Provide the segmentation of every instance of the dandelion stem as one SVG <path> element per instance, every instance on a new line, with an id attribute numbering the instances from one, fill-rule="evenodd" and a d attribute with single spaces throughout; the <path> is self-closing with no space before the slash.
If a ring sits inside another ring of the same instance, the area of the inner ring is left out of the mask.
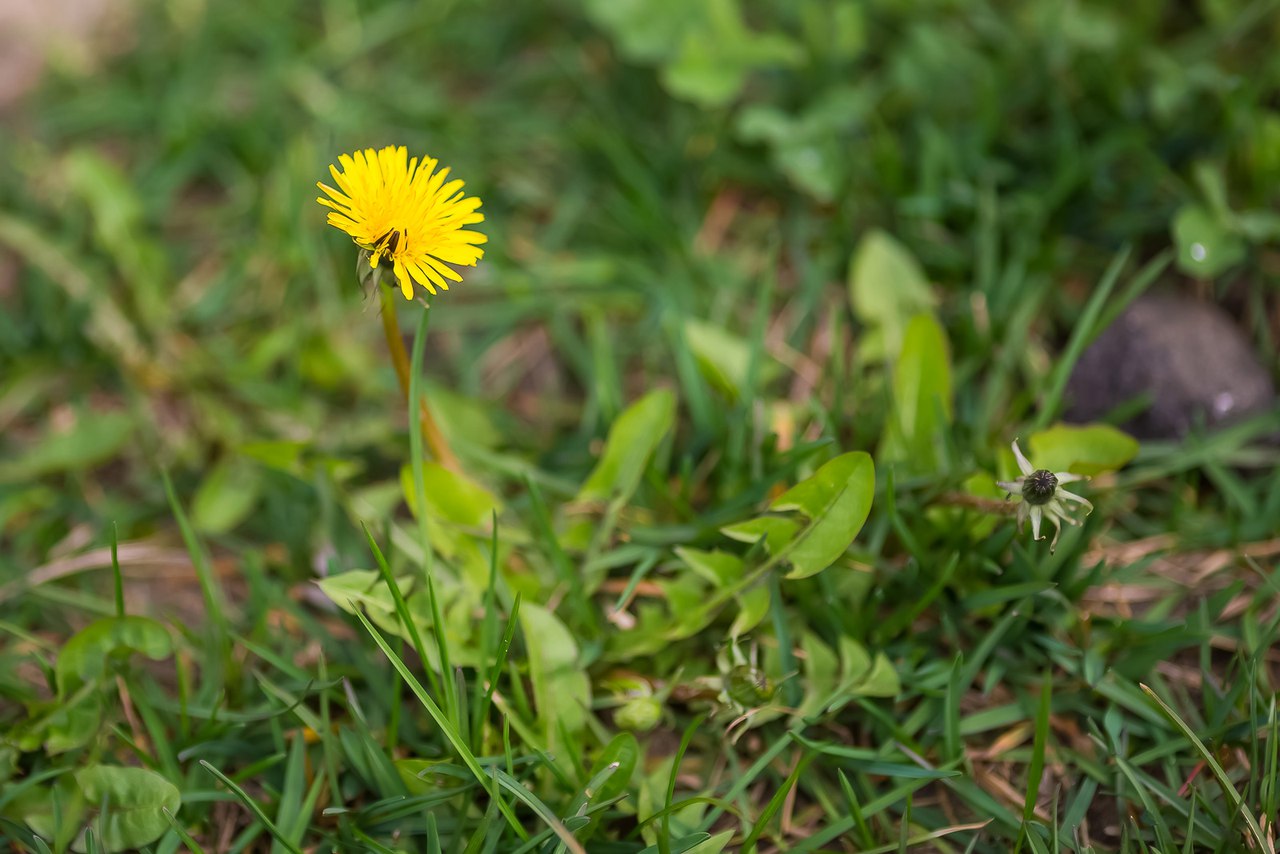
<path id="1" fill-rule="evenodd" d="M 390 354 L 404 399 L 408 402 L 410 395 L 410 360 L 400 332 L 396 307 L 397 297 L 391 287 L 384 283 L 379 286 L 381 301 L 383 326 Z M 439 428 L 430 410 L 425 394 L 420 397 L 419 417 L 420 425 L 426 445 L 436 459 L 447 468 L 460 472 L 460 465 Z"/>

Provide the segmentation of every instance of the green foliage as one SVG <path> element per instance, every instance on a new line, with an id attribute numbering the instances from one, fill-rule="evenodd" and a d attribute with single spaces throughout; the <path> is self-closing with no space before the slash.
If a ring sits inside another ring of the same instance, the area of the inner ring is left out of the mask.
<path id="1" fill-rule="evenodd" d="M 784 544 L 775 557 L 784 557 L 793 566 L 788 578 L 806 578 L 827 569 L 843 554 L 862 527 L 870 512 L 875 488 L 874 466 L 870 456 L 863 452 L 851 452 L 837 457 L 822 465 L 812 476 L 788 490 L 772 502 L 770 509 L 776 512 L 797 511 L 808 517 L 808 524 L 800 528 L 792 539 Z"/>
<path id="2" fill-rule="evenodd" d="M 1067 471 L 1090 476 L 1121 469 L 1136 457 L 1139 450 L 1138 442 L 1115 428 L 1101 424 L 1082 426 L 1059 424 L 1046 430 L 1032 434 L 1027 441 L 1036 464 L 1052 471 Z"/>
<path id="3" fill-rule="evenodd" d="M 922 269 L 909 252 L 890 236 L 880 230 L 873 230 L 861 238 L 850 263 L 848 281 L 851 303 L 855 313 L 877 337 L 862 346 L 866 356 L 890 355 L 900 351 L 906 328 L 912 317 L 931 309 L 935 300 Z"/>
<path id="4" fill-rule="evenodd" d="M 893 368 L 893 406 L 878 455 L 885 462 L 901 461 L 908 469 L 923 473 L 938 472 L 942 462 L 941 447 L 945 442 L 953 417 L 954 410 L 951 366 L 946 332 L 932 315 L 922 314 L 912 318 L 906 327 L 900 352 Z"/>
<path id="5" fill-rule="evenodd" d="M 29 790 L 9 805 L 8 811 L 24 820 L 36 834 L 79 852 L 96 850 L 111 852 L 135 850 L 158 839 L 170 826 L 165 814 L 174 815 L 182 802 L 180 790 L 159 774 L 144 768 L 91 765 L 70 774 L 64 774 L 49 787 Z"/>
<path id="6" fill-rule="evenodd" d="M 668 390 L 656 390 L 630 406 L 612 426 L 601 458 L 578 492 L 577 501 L 626 501 L 637 488 L 649 460 L 662 440 L 671 429 L 674 422 L 675 398 Z"/>
<path id="7" fill-rule="evenodd" d="M 547 750 L 563 744 L 563 739 L 575 737 L 584 726 L 591 701 L 590 683 L 581 667 L 577 646 L 571 633 L 553 613 L 537 605 L 526 604 L 521 609 L 520 618 L 529 667 L 529 672 L 537 718 L 541 721 Z"/>

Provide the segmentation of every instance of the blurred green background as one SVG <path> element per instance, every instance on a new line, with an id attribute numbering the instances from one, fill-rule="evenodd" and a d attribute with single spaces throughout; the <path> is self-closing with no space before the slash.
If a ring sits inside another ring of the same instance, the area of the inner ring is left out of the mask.
<path id="1" fill-rule="evenodd" d="M 805 355 L 830 314 L 857 239 L 878 226 L 906 245 L 946 296 L 944 309 L 970 376 L 1028 321 L 1052 349 L 1105 260 L 1123 243 L 1148 256 L 1175 240 L 1184 270 L 1215 292 L 1274 293 L 1280 139 L 1276 8 L 1269 2 L 1063 3 L 610 0 L 540 3 L 119 3 L 95 63 L 66 63 L 6 116 L 0 183 L 5 279 L 0 316 L 0 531 L 7 574 L 30 565 L 83 526 L 96 539 L 109 518 L 129 537 L 165 515 L 156 468 L 172 468 L 184 494 L 205 487 L 204 529 L 254 540 L 282 535 L 296 557 L 316 544 L 318 471 L 372 480 L 395 452 L 400 420 L 379 340 L 375 305 L 354 284 L 351 247 L 323 222 L 312 185 L 341 151 L 395 143 L 442 158 L 484 199 L 491 244 L 482 269 L 442 301 L 433 326 L 428 377 L 486 410 L 496 432 L 470 436 L 555 470 L 589 463 L 586 444 L 636 391 L 665 376 L 689 382 L 681 322 L 692 317 L 746 338 L 767 269 L 776 279 L 768 333 L 780 349 Z M 1044 362 L 1038 339 L 1019 344 L 1029 381 Z M 1274 327 L 1251 312 L 1254 338 L 1271 347 Z M 1197 241 L 1213 249 L 1202 266 L 1183 247 Z M 971 295 L 983 296 L 984 326 L 971 320 Z M 863 428 L 852 420 L 829 426 L 856 437 Z M 697 427 L 707 430 L 716 413 L 693 411 Z"/>

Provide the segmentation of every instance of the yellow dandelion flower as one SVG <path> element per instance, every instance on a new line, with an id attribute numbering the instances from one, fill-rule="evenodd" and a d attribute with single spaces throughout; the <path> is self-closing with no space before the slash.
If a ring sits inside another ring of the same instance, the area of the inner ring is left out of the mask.
<path id="1" fill-rule="evenodd" d="M 327 223 L 349 234 L 357 245 L 366 250 L 372 269 L 382 263 L 391 267 L 406 299 L 412 299 L 415 281 L 434 295 L 438 289 L 447 290 L 449 281 L 462 282 L 462 276 L 449 265 L 474 266 L 485 252 L 479 247 L 488 240 L 484 234 L 464 228 L 484 221 L 479 198 L 463 194 L 463 180 L 448 180 L 449 168 L 437 170 L 438 160 L 428 157 L 408 159 L 406 147 L 388 146 L 379 150 L 369 149 L 338 157 L 342 171 L 331 164 L 330 170 L 338 189 L 319 182 L 317 186 L 328 196 L 316 200 L 330 209 Z"/>

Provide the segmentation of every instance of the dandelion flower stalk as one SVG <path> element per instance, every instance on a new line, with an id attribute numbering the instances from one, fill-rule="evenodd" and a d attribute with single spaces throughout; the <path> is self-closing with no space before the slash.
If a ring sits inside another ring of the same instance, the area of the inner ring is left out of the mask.
<path id="1" fill-rule="evenodd" d="M 414 300 L 419 285 L 432 296 L 463 279 L 456 266 L 474 266 L 483 256 L 487 236 L 467 227 L 484 221 L 480 199 L 463 193 L 463 181 L 449 178 L 450 168 L 438 168 L 438 161 L 432 157 L 409 158 L 406 147 L 391 146 L 341 155 L 330 171 L 336 187 L 318 181 L 317 185 L 324 194 L 316 201 L 329 209 L 328 223 L 348 234 L 360 249 L 358 268 L 362 282 L 380 284 L 384 332 L 403 395 L 409 400 L 410 361 L 399 331 L 395 296 L 381 281 L 382 273 L 391 272 L 405 300 Z M 442 464 L 457 469 L 457 461 L 433 418 L 425 398 L 421 399 L 420 423 L 428 447 Z"/>
<path id="2" fill-rule="evenodd" d="M 396 306 L 397 299 L 389 285 L 384 283 L 379 286 L 382 311 L 382 323 L 389 350 L 405 402 L 410 402 L 410 359 L 400 331 Z M 419 421 L 424 440 L 432 455 L 444 466 L 455 471 L 461 469 L 456 456 L 452 451 L 431 412 L 424 390 L 419 392 Z"/>

